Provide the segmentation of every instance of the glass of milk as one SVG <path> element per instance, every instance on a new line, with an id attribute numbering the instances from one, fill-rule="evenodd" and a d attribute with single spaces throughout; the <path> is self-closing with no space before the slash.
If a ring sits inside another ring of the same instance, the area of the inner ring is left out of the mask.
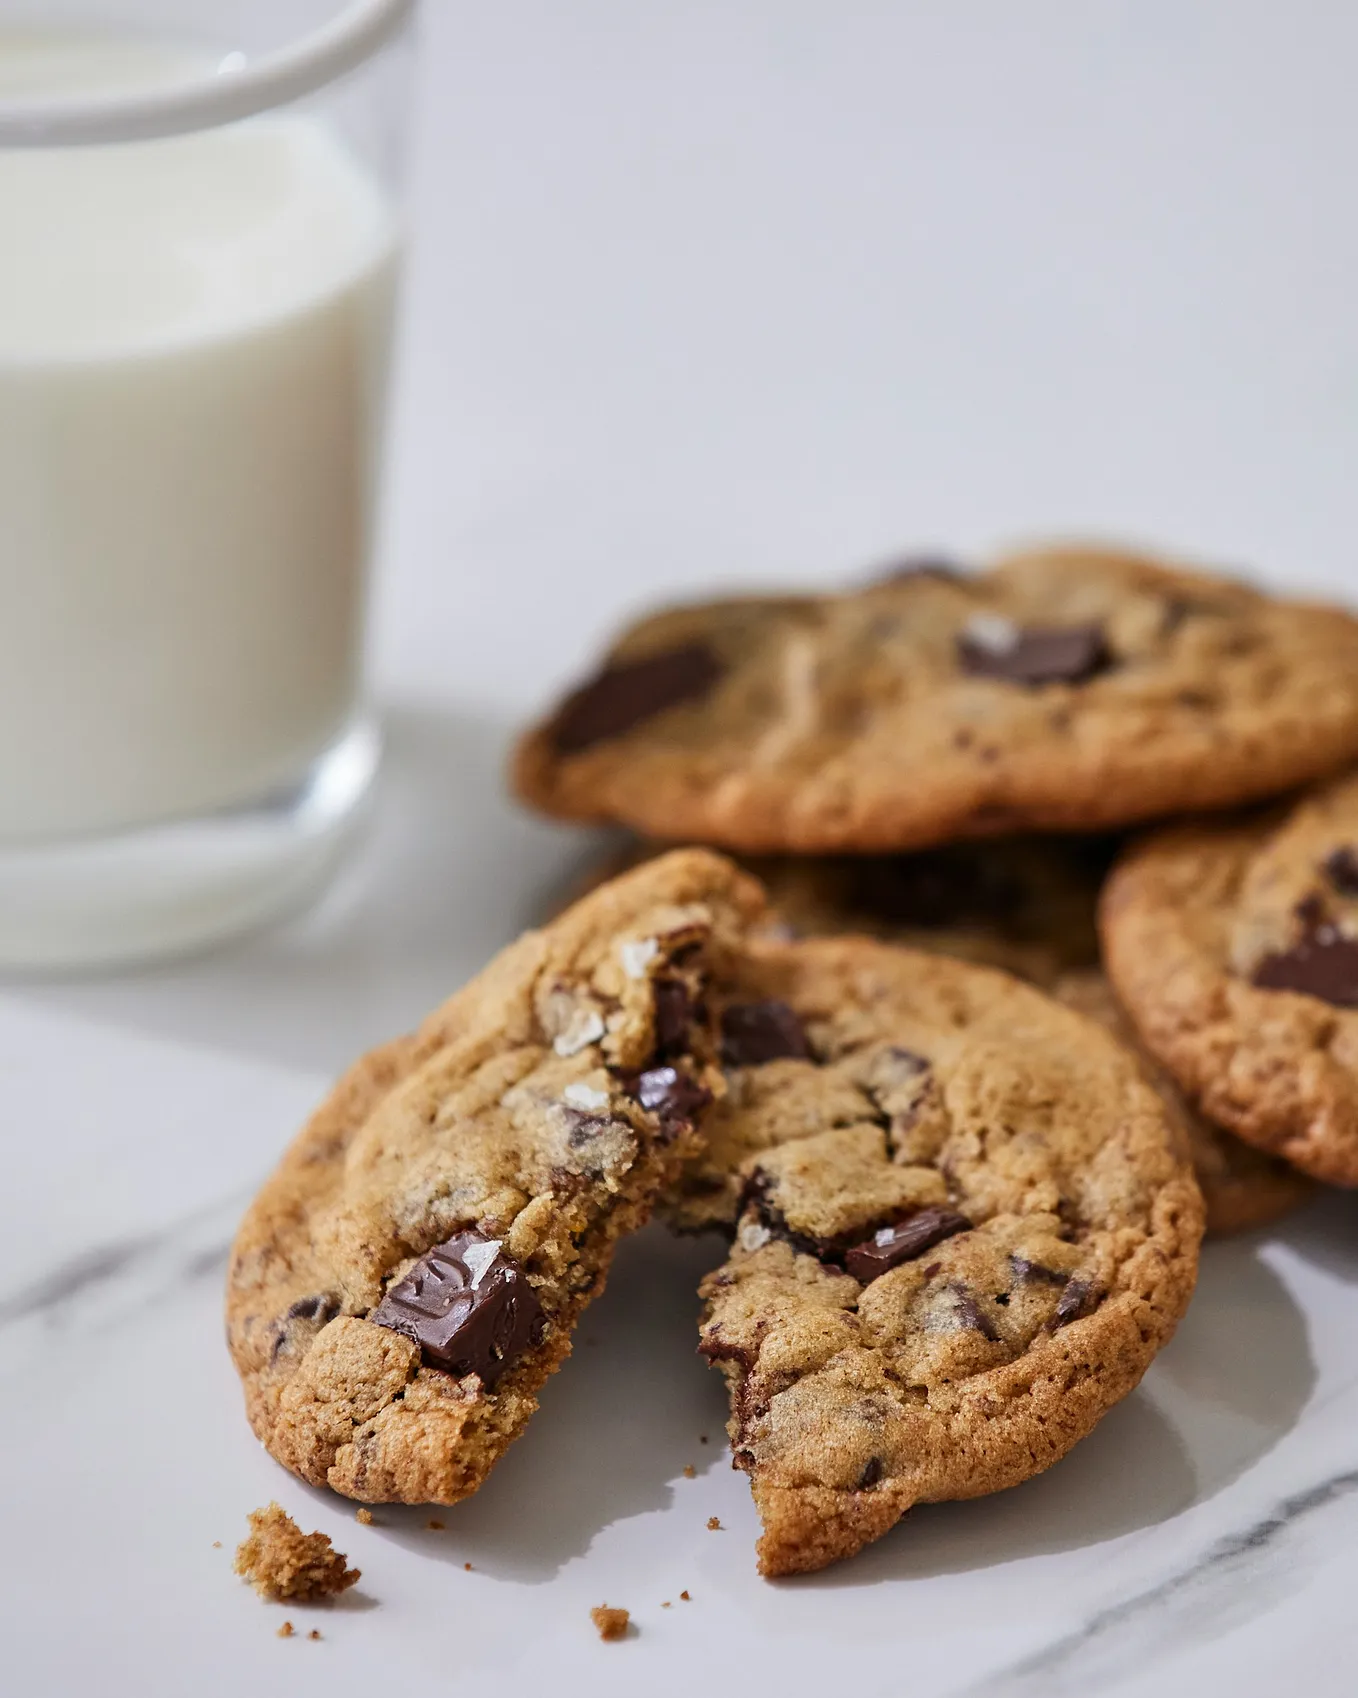
<path id="1" fill-rule="evenodd" d="M 99 966 L 191 950 L 291 908 L 319 887 L 365 809 L 380 751 L 361 688 L 365 588 L 374 533 L 388 358 L 401 240 L 397 201 L 414 0 L 106 0 L 0 0 L 0 968 Z"/>

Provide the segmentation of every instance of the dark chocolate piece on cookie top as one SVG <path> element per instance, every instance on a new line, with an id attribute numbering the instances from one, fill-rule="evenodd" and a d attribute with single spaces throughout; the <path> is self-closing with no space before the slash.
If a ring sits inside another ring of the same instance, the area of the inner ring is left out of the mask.
<path id="1" fill-rule="evenodd" d="M 922 1254 L 947 1238 L 970 1228 L 971 1222 L 959 1213 L 942 1207 L 932 1207 L 921 1210 L 894 1226 L 883 1228 L 866 1241 L 848 1250 L 843 1258 L 846 1271 L 865 1285 L 899 1265 Z"/>
<path id="2" fill-rule="evenodd" d="M 723 675 L 724 667 L 712 649 L 704 642 L 694 642 L 629 661 L 620 661 L 610 665 L 571 695 L 560 709 L 550 729 L 551 743 L 558 754 L 573 754 L 620 735 L 671 707 L 705 696 Z"/>
<path id="3" fill-rule="evenodd" d="M 661 977 L 653 982 L 655 1057 L 662 1060 L 682 1051 L 687 1045 L 693 1006 L 687 987 L 681 979 Z"/>
<path id="4" fill-rule="evenodd" d="M 1338 1007 L 1358 1008 L 1358 941 L 1343 936 L 1333 926 L 1325 925 L 1303 938 L 1290 949 L 1266 956 L 1253 971 L 1252 982 L 1257 988 L 1289 991 L 1314 997 Z"/>
<path id="5" fill-rule="evenodd" d="M 721 1052 L 723 1062 L 731 1066 L 757 1066 L 779 1059 L 811 1059 L 811 1052 L 800 1019 L 786 1003 L 776 1000 L 764 1000 L 750 1003 L 729 1005 L 721 1014 Z"/>
<path id="6" fill-rule="evenodd" d="M 488 1388 L 525 1350 L 541 1341 L 546 1325 L 539 1300 L 520 1268 L 502 1252 L 500 1241 L 470 1229 L 429 1250 L 400 1282 L 391 1287 L 368 1319 L 414 1340 L 427 1364 L 460 1377 L 475 1373 Z"/>
<path id="7" fill-rule="evenodd" d="M 1029 686 L 1058 683 L 1076 684 L 1086 681 L 1111 666 L 1112 658 L 1102 625 L 1096 621 L 1067 626 L 1020 626 L 998 615 L 980 614 L 969 620 L 957 638 L 957 653 L 963 671 L 969 675 Z"/>
<path id="8" fill-rule="evenodd" d="M 691 1123 L 711 1101 L 711 1094 L 706 1087 L 679 1068 L 666 1063 L 626 1077 L 623 1081 L 625 1090 L 645 1109 L 657 1115 L 664 1130 L 682 1123 Z"/>
<path id="9" fill-rule="evenodd" d="M 1323 862 L 1323 871 L 1335 891 L 1344 896 L 1358 896 L 1358 851 L 1349 846 L 1341 846 L 1332 852 Z"/>
<path id="10" fill-rule="evenodd" d="M 1053 1331 L 1093 1312 L 1101 1299 L 1100 1291 L 1088 1281 L 1077 1275 L 1068 1280 L 1055 1307 L 1050 1326 Z"/>

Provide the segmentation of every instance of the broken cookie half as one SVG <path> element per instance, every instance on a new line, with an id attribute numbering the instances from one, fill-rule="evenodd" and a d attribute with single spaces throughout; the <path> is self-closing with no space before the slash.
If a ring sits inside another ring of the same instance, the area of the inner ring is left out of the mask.
<path id="1" fill-rule="evenodd" d="M 536 1407 L 536 1391 L 567 1355 L 579 1312 L 602 1288 L 617 1240 L 640 1225 L 698 1148 L 697 1115 L 723 1087 L 710 993 L 763 911 L 761 888 L 721 857 L 685 850 L 651 863 L 597 891 L 543 930 L 524 935 L 414 1034 L 363 1058 L 301 1133 L 247 1214 L 230 1259 L 227 1330 L 252 1426 L 271 1453 L 299 1476 L 360 1500 L 453 1503 L 474 1492 Z"/>
<path id="2" fill-rule="evenodd" d="M 748 944 L 722 992 L 763 1017 L 720 1015 L 726 1088 L 705 1118 L 706 1148 L 689 1165 L 669 1208 L 683 1225 L 732 1218 L 736 1233 L 728 1262 L 705 1280 L 700 1349 L 729 1379 L 734 1465 L 747 1471 L 764 1528 L 758 1559 L 766 1576 L 823 1568 L 884 1534 L 915 1503 L 983 1495 L 1021 1482 L 1058 1460 L 1134 1387 L 1183 1314 L 1194 1286 L 1203 1218 L 1202 1197 L 1157 1096 L 1107 1030 L 999 972 L 855 938 Z"/>

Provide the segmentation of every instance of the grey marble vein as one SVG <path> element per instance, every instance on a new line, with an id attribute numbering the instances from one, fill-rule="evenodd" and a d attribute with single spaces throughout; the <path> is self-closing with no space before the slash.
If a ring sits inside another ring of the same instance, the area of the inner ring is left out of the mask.
<path id="1" fill-rule="evenodd" d="M 1300 1584 L 1294 1565 L 1259 1565 L 1260 1555 L 1288 1539 L 1307 1521 L 1358 1493 L 1358 1469 L 1341 1473 L 1284 1499 L 1267 1515 L 1244 1530 L 1217 1539 L 1198 1560 L 1157 1585 L 1094 1615 L 1082 1628 L 960 1691 L 956 1698 L 1050 1698 L 1101 1691 L 1258 1615 L 1264 1603 Z"/>

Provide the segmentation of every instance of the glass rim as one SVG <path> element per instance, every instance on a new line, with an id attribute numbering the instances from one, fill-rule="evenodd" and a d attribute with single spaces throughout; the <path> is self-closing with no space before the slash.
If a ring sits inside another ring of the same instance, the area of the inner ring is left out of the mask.
<path id="1" fill-rule="evenodd" d="M 412 19 L 419 0 L 351 0 L 326 23 L 295 42 L 202 81 L 135 94 L 46 101 L 0 102 L 0 149 L 96 145 L 155 139 L 225 125 L 289 103 L 320 89 L 368 61 Z"/>

